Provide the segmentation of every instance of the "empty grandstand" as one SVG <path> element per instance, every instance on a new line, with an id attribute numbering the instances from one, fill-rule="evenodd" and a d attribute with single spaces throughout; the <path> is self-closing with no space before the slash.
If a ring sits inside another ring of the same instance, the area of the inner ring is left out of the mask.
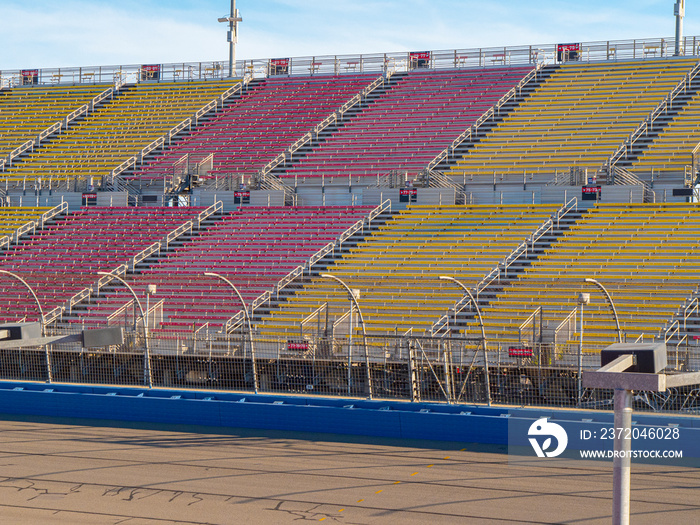
<path id="1" fill-rule="evenodd" d="M 574 386 L 579 345 L 589 367 L 601 348 L 619 339 L 667 342 L 677 370 L 697 370 L 698 276 L 693 267 L 700 249 L 691 228 L 696 218 L 698 63 L 694 41 L 683 56 L 669 56 L 667 40 L 652 40 L 582 44 L 575 53 L 552 46 L 267 60 L 237 65 L 244 78 L 223 78 L 222 67 L 171 65 L 110 70 L 66 72 L 51 86 L 17 71 L 4 79 L 0 97 L 0 225 L 0 317 L 8 322 L 41 320 L 52 337 L 92 327 L 123 327 L 127 335 L 123 344 L 85 350 L 75 341 L 54 348 L 61 357 L 50 363 L 50 348 L 0 351 L 0 373 L 10 377 L 167 386 L 171 385 L 468 401 L 535 402 L 545 404 L 581 404 Z M 608 289 L 621 325 L 619 334 L 609 305 L 585 278 L 595 279 Z M 576 295 L 586 289 L 593 297 L 581 314 Z M 687 391 L 684 399 L 664 402 L 699 408 Z"/>

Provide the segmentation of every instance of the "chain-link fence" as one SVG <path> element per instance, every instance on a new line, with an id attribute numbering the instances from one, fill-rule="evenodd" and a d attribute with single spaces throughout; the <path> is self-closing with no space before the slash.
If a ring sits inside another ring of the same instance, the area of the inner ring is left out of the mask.
<path id="1" fill-rule="evenodd" d="M 41 381 L 258 392 L 467 404 L 489 403 L 502 405 L 594 408 L 611 408 L 613 391 L 583 388 L 579 380 L 581 371 L 600 367 L 600 354 L 572 344 L 503 344 L 488 342 L 485 349 L 480 339 L 446 337 L 434 338 L 408 334 L 404 336 L 276 339 L 251 338 L 246 334 L 224 334 L 201 331 L 149 338 L 147 352 L 142 332 L 127 332 L 124 344 L 99 350 L 82 348 L 78 343 L 55 344 L 47 348 L 0 349 L 0 378 L 10 380 Z M 636 410 L 700 413 L 700 384 L 659 393 L 636 392 Z M 669 350 L 669 368 L 681 371 L 698 370 L 700 363 L 699 345 L 687 343 Z"/>

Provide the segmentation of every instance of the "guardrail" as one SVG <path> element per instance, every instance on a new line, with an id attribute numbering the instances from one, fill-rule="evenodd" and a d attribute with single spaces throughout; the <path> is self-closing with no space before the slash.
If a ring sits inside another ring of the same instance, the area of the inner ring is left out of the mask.
<path id="1" fill-rule="evenodd" d="M 4 248 L 8 248 L 11 244 L 11 238 L 8 236 L 2 236 L 4 237 L 0 238 L 0 249 Z"/>
<path id="2" fill-rule="evenodd" d="M 120 318 L 121 318 L 123 314 L 124 319 L 124 326 L 126 326 L 129 319 L 129 314 L 128 316 L 129 309 L 135 307 L 135 302 L 133 298 L 109 315 L 107 319 L 107 325 L 112 326 L 121 324 Z"/>
<path id="3" fill-rule="evenodd" d="M 92 293 L 92 288 L 88 287 L 83 289 L 72 296 L 68 301 L 68 312 L 72 314 L 72 308 L 77 304 L 88 298 Z"/>
<path id="4" fill-rule="evenodd" d="M 274 287 L 274 292 L 277 298 L 279 298 L 279 292 L 291 283 L 295 279 L 303 274 L 305 266 L 298 266 L 284 277 L 278 281 L 278 284 Z"/>
<path id="5" fill-rule="evenodd" d="M 68 210 L 68 206 L 67 202 L 63 202 L 50 210 L 44 213 L 40 218 L 39 227 L 43 227 L 46 222 L 52 219 L 56 216 L 60 214 L 64 213 Z"/>
<path id="6" fill-rule="evenodd" d="M 543 314 L 542 306 L 538 306 L 527 319 L 522 322 L 518 329 L 519 339 L 520 342 L 532 345 L 534 347 L 535 343 L 542 342 Z M 539 324 L 536 322 L 539 316 Z"/>
<path id="7" fill-rule="evenodd" d="M 188 221 L 174 230 L 168 233 L 165 239 L 165 249 L 168 249 L 171 242 L 187 232 L 191 232 L 193 227 L 192 221 Z"/>
<path id="8" fill-rule="evenodd" d="M 45 326 L 52 323 L 62 316 L 63 311 L 65 310 L 65 306 L 58 306 L 50 311 L 44 315 L 43 321 Z"/>
<path id="9" fill-rule="evenodd" d="M 309 259 L 305 266 L 310 269 L 314 264 L 323 258 L 330 253 L 334 253 L 335 243 L 328 243 L 328 244 L 313 254 Z"/>
<path id="10" fill-rule="evenodd" d="M 21 145 L 10 152 L 7 157 L 7 164 L 12 167 L 12 162 L 15 158 L 19 156 L 28 150 L 33 148 L 35 143 L 34 140 L 28 140 Z"/>
<path id="11" fill-rule="evenodd" d="M 576 331 L 576 325 L 578 313 L 578 310 L 575 306 L 564 319 L 559 324 L 555 329 L 554 334 L 554 345 L 556 358 L 560 358 L 564 351 L 563 345 L 566 345 L 568 341 L 570 341 Z"/>
<path id="12" fill-rule="evenodd" d="M 358 221 L 343 232 L 339 237 L 337 243 L 340 249 L 342 249 L 342 243 L 348 239 L 356 233 L 364 228 L 364 220 Z"/>
<path id="13" fill-rule="evenodd" d="M 96 284 L 96 289 L 95 291 L 99 293 L 100 289 L 110 283 L 115 278 L 109 275 L 105 275 L 99 279 Z M 121 264 L 116 268 L 110 271 L 109 273 L 120 277 L 126 274 L 128 268 L 126 264 Z"/>
<path id="14" fill-rule="evenodd" d="M 196 227 L 200 228 L 202 222 L 215 213 L 221 212 L 223 209 L 223 201 L 216 201 L 216 202 L 203 211 L 199 213 L 196 222 Z"/>
<path id="15" fill-rule="evenodd" d="M 155 242 L 140 252 L 133 256 L 129 262 L 129 266 L 132 271 L 135 269 L 136 265 L 150 256 L 154 253 L 159 252 L 161 248 L 161 242 Z"/>
<path id="16" fill-rule="evenodd" d="M 240 327 L 245 321 L 245 315 L 242 309 L 231 318 L 227 322 L 225 326 L 225 333 L 229 333 Z M 248 307 L 251 318 L 254 316 L 255 310 L 265 303 L 270 301 L 272 295 L 269 291 L 265 291 L 252 302 Z"/>
<path id="17" fill-rule="evenodd" d="M 557 44 L 535 44 L 537 45 L 470 48 L 426 51 L 427 59 L 421 64 L 429 69 L 444 69 L 490 67 L 497 67 L 534 64 L 547 58 L 563 61 L 571 59 L 571 55 L 558 56 Z M 335 75 L 412 70 L 417 65 L 410 52 L 385 53 L 309 56 L 284 58 L 287 75 L 297 76 L 324 75 Z M 578 60 L 586 62 L 660 58 L 672 55 L 674 51 L 675 39 L 671 37 L 628 40 L 579 42 Z M 49 68 L 38 69 L 35 81 L 39 84 L 86 84 L 139 82 L 144 71 L 141 64 L 126 65 Z M 159 80 L 167 82 L 178 81 L 224 79 L 228 69 L 229 61 L 201 61 L 159 64 Z M 247 77 L 271 75 L 272 58 L 237 60 L 233 71 L 244 73 Z M 687 36 L 680 42 L 681 56 L 693 56 L 699 54 L 700 37 Z M 23 81 L 22 70 L 1 70 L 0 75 L 0 85 L 5 86 L 21 85 Z"/>
<path id="18" fill-rule="evenodd" d="M 369 213 L 367 218 L 368 226 L 371 227 L 371 221 L 375 219 L 380 214 L 387 210 L 391 211 L 391 199 L 386 199 Z"/>

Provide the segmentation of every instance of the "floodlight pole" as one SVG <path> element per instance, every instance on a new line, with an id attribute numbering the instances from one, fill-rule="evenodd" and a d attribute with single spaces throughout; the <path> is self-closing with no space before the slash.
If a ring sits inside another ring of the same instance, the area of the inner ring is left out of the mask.
<path id="1" fill-rule="evenodd" d="M 242 296 L 239 291 L 233 283 L 225 277 L 217 273 L 211 272 L 205 272 L 204 275 L 207 276 L 215 277 L 226 283 L 234 292 L 238 298 L 243 308 L 245 319 L 247 323 L 249 340 L 251 351 L 252 369 L 253 373 L 254 389 L 255 393 L 258 393 L 259 385 L 253 336 L 251 321 L 248 308 Z"/>
<path id="2" fill-rule="evenodd" d="M 233 78 L 235 71 L 235 46 L 237 42 L 237 34 L 238 22 L 242 21 L 240 14 L 236 8 L 236 4 L 235 0 L 231 0 L 231 10 L 229 16 L 218 18 L 219 22 L 229 22 L 229 29 L 227 37 L 229 44 L 229 70 L 228 74 L 229 78 Z"/>
<path id="3" fill-rule="evenodd" d="M 685 12 L 685 0 L 676 0 L 674 7 L 674 13 L 676 17 L 675 47 L 674 54 L 676 56 L 680 56 L 681 52 L 681 42 L 683 38 L 683 20 Z"/>
<path id="4" fill-rule="evenodd" d="M 334 280 L 342 286 L 347 292 L 350 298 L 350 299 L 357 309 L 360 322 L 362 326 L 363 335 L 364 357 L 365 355 L 366 377 L 367 387 L 366 389 L 369 399 L 372 399 L 372 389 L 371 376 L 370 363 L 366 338 L 366 329 L 364 319 L 358 302 L 353 292 L 346 283 L 337 277 L 331 274 L 323 273 L 321 277 Z M 350 327 L 350 331 L 352 334 L 352 324 Z M 352 312 L 352 305 L 351 307 L 351 314 Z"/>
<path id="5" fill-rule="evenodd" d="M 140 301 L 137 295 L 131 286 L 122 278 L 117 275 L 108 272 L 98 271 L 97 275 L 108 276 L 117 280 L 123 284 L 129 291 L 133 297 L 139 309 L 141 315 L 145 344 L 144 376 L 144 383 L 150 388 L 152 388 L 152 376 L 148 329 L 146 317 Z"/>
<path id="6" fill-rule="evenodd" d="M 31 294 L 36 304 L 40 314 L 40 318 L 39 318 L 41 330 L 41 336 L 45 337 L 45 320 L 43 310 L 36 294 L 29 284 L 17 274 L 4 270 L 0 270 L 0 274 L 5 274 L 19 281 Z M 47 366 L 47 382 L 52 383 L 52 373 L 48 345 L 44 345 L 45 349 L 45 355 Z"/>
<path id="7" fill-rule="evenodd" d="M 485 329 L 482 316 L 477 302 L 468 287 L 461 282 L 454 278 L 449 276 L 439 276 L 439 280 L 445 280 L 451 282 L 460 286 L 469 297 L 476 310 L 478 320 L 482 334 L 482 344 L 484 361 L 485 383 L 487 398 L 487 402 L 488 406 L 491 406 L 490 381 L 489 374 L 487 343 Z"/>
<path id="8" fill-rule="evenodd" d="M 585 278 L 584 282 L 592 284 L 596 286 L 601 290 L 605 297 L 612 311 L 616 325 L 618 338 L 618 342 L 622 344 L 622 334 L 618 315 L 613 301 L 610 295 L 606 289 L 601 283 L 594 279 L 590 278 Z"/>

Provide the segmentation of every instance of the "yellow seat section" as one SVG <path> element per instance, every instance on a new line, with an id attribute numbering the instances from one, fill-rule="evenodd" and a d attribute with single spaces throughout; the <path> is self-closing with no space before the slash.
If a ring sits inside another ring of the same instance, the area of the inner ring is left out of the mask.
<path id="1" fill-rule="evenodd" d="M 90 102 L 98 95 L 111 87 L 111 85 L 103 84 L 99 85 L 59 87 L 31 86 L 19 87 L 8 90 L 0 91 L 0 157 L 5 157 L 13 150 L 27 141 L 35 138 L 44 130 L 57 122 L 64 120 L 66 116 L 82 106 Z"/>
<path id="2" fill-rule="evenodd" d="M 17 229 L 31 221 L 36 221 L 45 213 L 53 209 L 48 207 L 0 207 L 0 240 L 4 237 L 10 237 L 15 233 Z"/>
<path id="3" fill-rule="evenodd" d="M 696 93 L 679 112 L 659 133 L 657 137 L 648 146 L 630 168 L 634 172 L 647 172 L 653 170 L 660 173 L 667 172 L 683 172 L 686 166 L 692 164 L 691 156 L 693 150 L 700 141 L 700 94 Z"/>
<path id="4" fill-rule="evenodd" d="M 574 167 L 597 169 L 603 166 L 608 157 L 624 142 L 629 135 L 678 83 L 698 61 L 691 59 L 673 59 L 590 64 L 566 64 L 556 70 L 497 125 L 467 151 L 446 174 L 459 178 L 478 175 L 538 173 L 548 174 Z"/>
<path id="5" fill-rule="evenodd" d="M 518 328 L 541 305 L 543 317 L 551 336 L 564 319 L 577 307 L 578 292 L 590 292 L 592 302 L 584 307 L 584 336 L 586 349 L 595 351 L 617 341 L 617 331 L 611 311 L 601 292 L 592 285 L 584 283 L 585 278 L 597 279 L 609 292 L 618 312 L 622 330 L 631 342 L 642 336 L 656 336 L 678 309 L 696 289 L 700 280 L 700 239 L 692 227 L 700 218 L 700 204 L 669 203 L 665 204 L 599 204 L 567 231 L 514 281 L 503 289 L 489 305 L 482 309 L 488 338 L 503 343 L 519 341 Z M 465 332 L 480 335 L 478 324 L 472 322 Z"/>
<path id="6" fill-rule="evenodd" d="M 122 163 L 138 153 L 143 148 L 206 105 L 238 82 L 234 80 L 166 83 L 142 83 L 126 88 L 110 103 L 93 112 L 79 125 L 73 126 L 33 153 L 4 175 L 11 180 L 18 180 L 42 178 L 42 180 L 68 180 L 104 177 Z"/>
<path id="7" fill-rule="evenodd" d="M 327 272 L 338 277 L 360 292 L 360 303 L 368 335 L 393 334 L 411 329 L 416 333 L 424 333 L 462 297 L 462 291 L 453 284 L 438 280 L 439 275 L 449 275 L 469 285 L 477 284 L 502 260 L 523 242 L 546 220 L 559 209 L 559 205 L 475 205 L 471 206 L 413 206 L 394 215 L 387 222 L 329 267 Z M 329 324 L 347 325 L 342 317 L 350 311 L 348 296 L 332 281 L 322 278 L 315 278 L 267 316 L 259 327 L 261 335 L 275 337 L 298 337 L 304 319 L 327 303 Z"/>

